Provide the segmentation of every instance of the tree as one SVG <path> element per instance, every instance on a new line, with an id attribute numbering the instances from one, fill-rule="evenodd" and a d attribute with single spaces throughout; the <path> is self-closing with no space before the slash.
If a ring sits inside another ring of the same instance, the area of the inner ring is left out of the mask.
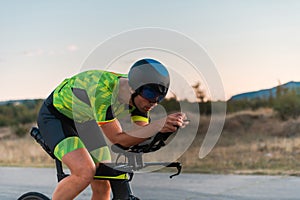
<path id="1" fill-rule="evenodd" d="M 278 114 L 281 119 L 285 120 L 289 118 L 290 117 L 296 118 L 297 117 L 300 115 L 300 96 L 294 91 L 296 90 L 286 90 L 285 92 L 278 97 L 276 99 L 273 106 L 274 110 L 277 111 Z"/>
<path id="2" fill-rule="evenodd" d="M 202 83 L 198 82 L 196 84 L 192 86 L 194 90 L 196 97 L 198 101 L 199 102 L 201 103 L 205 102 L 207 98 L 206 99 L 206 95 L 204 91 L 204 90 L 201 89 L 201 84 Z"/>

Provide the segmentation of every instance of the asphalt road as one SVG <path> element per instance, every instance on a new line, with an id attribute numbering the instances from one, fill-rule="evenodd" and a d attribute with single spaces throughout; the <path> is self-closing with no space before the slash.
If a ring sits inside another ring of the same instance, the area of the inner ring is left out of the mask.
<path id="1" fill-rule="evenodd" d="M 251 176 L 229 175 L 188 174 L 182 174 L 169 180 L 169 174 L 161 173 L 146 173 L 142 174 L 136 174 L 132 182 L 134 194 L 144 200 L 156 200 L 160 199 L 167 200 L 286 200 L 300 200 L 300 178 L 288 176 Z M 50 197 L 56 185 L 56 180 L 55 169 L 49 168 L 16 168 L 0 167 L 0 200 L 15 200 L 22 194 L 29 191 L 36 191 L 41 192 Z M 90 199 L 91 190 L 88 188 L 76 199 Z"/>

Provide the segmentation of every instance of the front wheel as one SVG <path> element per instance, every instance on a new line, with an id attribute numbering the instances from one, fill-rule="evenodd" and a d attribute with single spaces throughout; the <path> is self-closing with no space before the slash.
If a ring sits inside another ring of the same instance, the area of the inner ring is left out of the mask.
<path id="1" fill-rule="evenodd" d="M 30 192 L 26 193 L 19 197 L 18 200 L 51 200 L 48 197 L 40 193 L 36 192 Z"/>

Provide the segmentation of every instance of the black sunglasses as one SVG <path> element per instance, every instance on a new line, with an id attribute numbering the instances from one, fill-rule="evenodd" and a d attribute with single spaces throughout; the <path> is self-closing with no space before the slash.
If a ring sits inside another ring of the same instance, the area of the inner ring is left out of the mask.
<path id="1" fill-rule="evenodd" d="M 151 103 L 158 103 L 162 101 L 163 100 L 165 96 L 167 91 L 166 91 L 165 87 L 158 85 L 154 85 L 150 86 L 151 85 L 147 86 L 143 86 L 140 90 L 138 94 L 142 96 L 142 97 L 146 99 Z"/>

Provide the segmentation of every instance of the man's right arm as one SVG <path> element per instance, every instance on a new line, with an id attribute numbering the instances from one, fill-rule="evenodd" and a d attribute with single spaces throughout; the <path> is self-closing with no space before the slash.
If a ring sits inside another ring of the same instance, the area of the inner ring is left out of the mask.
<path id="1" fill-rule="evenodd" d="M 151 122 L 151 123 L 144 126 L 140 126 L 136 125 L 134 129 L 126 132 L 123 131 L 121 126 L 118 120 L 116 119 L 112 121 L 101 126 L 102 130 L 108 139 L 114 144 L 119 144 L 125 147 L 129 147 L 140 143 L 146 140 L 154 135 L 159 132 L 166 133 L 172 132 L 176 131 L 178 127 L 181 127 L 185 125 L 184 121 L 186 117 L 184 113 L 174 113 L 169 115 L 165 118 Z"/>
<path id="2" fill-rule="evenodd" d="M 100 126 L 102 130 L 105 135 L 110 141 L 111 143 L 115 144 L 119 144 L 125 147 L 129 147 L 140 143 L 146 140 L 146 138 L 136 137 L 133 136 L 128 134 L 123 131 L 121 126 L 118 120 L 116 119 L 112 121 L 104 124 Z"/>

